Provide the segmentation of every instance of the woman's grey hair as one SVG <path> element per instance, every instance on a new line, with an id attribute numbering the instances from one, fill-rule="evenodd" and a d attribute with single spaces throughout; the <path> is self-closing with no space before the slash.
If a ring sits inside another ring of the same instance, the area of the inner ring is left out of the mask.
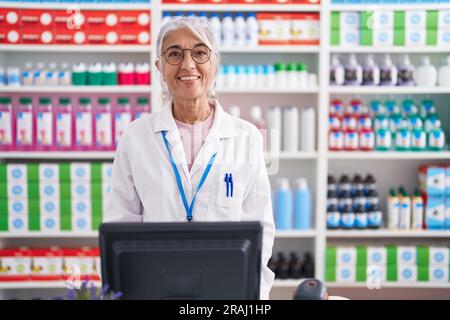
<path id="1" fill-rule="evenodd" d="M 193 17 L 173 17 L 161 27 L 157 39 L 157 55 L 157 61 L 162 61 L 162 47 L 164 40 L 168 33 L 181 29 L 188 29 L 206 45 L 212 50 L 211 61 L 216 64 L 216 76 L 218 71 L 220 62 L 220 55 L 217 42 L 215 38 L 212 26 L 206 17 Z M 162 75 L 163 73 L 163 69 L 161 69 L 160 76 L 160 81 L 162 89 L 162 94 L 163 102 L 166 103 L 172 100 L 170 93 Z M 208 99 L 216 99 L 214 91 L 215 79 L 208 90 Z M 160 62 L 160 68 L 163 68 L 163 64 Z"/>

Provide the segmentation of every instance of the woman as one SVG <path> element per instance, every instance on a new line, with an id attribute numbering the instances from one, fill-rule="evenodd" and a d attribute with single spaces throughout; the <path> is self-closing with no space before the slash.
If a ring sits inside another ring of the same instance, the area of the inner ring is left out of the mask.
<path id="1" fill-rule="evenodd" d="M 163 26 L 158 36 L 156 65 L 161 75 L 165 104 L 161 110 L 131 123 L 125 131 L 117 148 L 114 161 L 110 193 L 105 222 L 120 221 L 152 222 L 213 221 L 227 221 L 258 220 L 263 223 L 263 244 L 260 299 L 268 299 L 273 280 L 273 272 L 266 266 L 272 253 L 274 233 L 270 186 L 263 155 L 262 136 L 256 127 L 247 122 L 226 113 L 211 93 L 220 58 L 211 27 L 206 20 L 189 17 L 177 17 Z"/>

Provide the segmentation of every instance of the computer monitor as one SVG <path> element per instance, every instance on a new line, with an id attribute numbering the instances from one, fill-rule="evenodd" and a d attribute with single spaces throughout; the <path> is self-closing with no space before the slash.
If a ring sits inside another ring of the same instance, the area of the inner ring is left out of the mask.
<path id="1" fill-rule="evenodd" d="M 212 300 L 219 299 L 254 300 L 259 299 L 260 276 L 261 268 L 262 229 L 260 222 L 186 222 L 182 223 L 103 223 L 100 228 L 99 243 L 100 247 L 102 278 L 103 285 L 107 284 L 115 292 L 122 292 L 122 299 L 205 299 Z"/>

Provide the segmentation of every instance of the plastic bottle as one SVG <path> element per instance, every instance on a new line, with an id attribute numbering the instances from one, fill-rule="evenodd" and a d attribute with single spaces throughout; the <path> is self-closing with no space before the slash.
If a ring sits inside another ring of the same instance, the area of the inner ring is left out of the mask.
<path id="1" fill-rule="evenodd" d="M 327 211 L 327 229 L 338 229 L 340 226 L 340 217 L 341 215 L 336 205 L 332 204 L 328 206 Z"/>
<path id="2" fill-rule="evenodd" d="M 290 262 L 289 260 L 290 270 L 290 278 L 295 279 L 300 279 L 302 275 L 302 265 L 300 261 L 300 260 L 295 252 L 292 252 L 291 255 Z"/>
<path id="3" fill-rule="evenodd" d="M 101 63 L 97 62 L 98 63 L 93 63 L 89 64 L 88 68 L 87 77 L 87 84 L 90 85 L 101 85 L 102 83 L 102 67 Z"/>
<path id="4" fill-rule="evenodd" d="M 283 63 L 280 62 L 275 64 L 275 65 L 276 87 L 280 88 L 284 88 L 288 86 L 288 80 L 287 65 L 284 63 Z"/>
<path id="5" fill-rule="evenodd" d="M 111 106 L 109 98 L 99 98 L 97 106 L 95 106 L 94 111 L 94 116 L 95 144 L 95 148 L 99 150 L 110 150 L 112 147 L 112 114 Z M 131 113 L 130 116 L 131 119 Z"/>
<path id="6" fill-rule="evenodd" d="M 228 112 L 231 115 L 235 117 L 239 118 L 241 117 L 241 113 L 240 106 L 236 105 L 233 105 L 229 107 Z"/>
<path id="7" fill-rule="evenodd" d="M 13 150 L 14 146 L 14 131 L 13 110 L 10 97 L 0 97 L 0 151 L 9 151 Z"/>
<path id="8" fill-rule="evenodd" d="M 366 129 L 367 128 L 360 130 L 359 139 L 359 146 L 362 151 L 373 151 L 375 147 L 375 135 L 374 131 L 370 128 Z"/>
<path id="9" fill-rule="evenodd" d="M 59 73 L 56 67 L 56 63 L 52 62 L 53 63 L 50 63 L 46 73 L 46 77 L 45 84 L 54 86 L 58 85 Z"/>
<path id="10" fill-rule="evenodd" d="M 422 151 L 426 149 L 427 145 L 427 140 L 425 131 L 421 128 L 417 127 L 412 130 L 411 135 L 411 150 L 414 151 Z"/>
<path id="11" fill-rule="evenodd" d="M 246 44 L 247 30 L 247 26 L 243 12 L 237 12 L 234 21 L 234 33 L 235 37 L 234 40 L 234 45 L 241 47 L 245 46 Z"/>
<path id="12" fill-rule="evenodd" d="M 308 188 L 306 179 L 302 178 L 298 178 L 296 181 L 296 187 L 294 199 L 294 229 L 305 230 L 311 229 L 311 193 Z"/>
<path id="13" fill-rule="evenodd" d="M 368 209 L 368 228 L 371 229 L 377 229 L 381 228 L 383 223 L 383 219 L 380 204 L 375 204 L 377 205 L 371 205 Z"/>
<path id="14" fill-rule="evenodd" d="M 383 62 L 380 68 L 380 85 L 384 86 L 388 86 L 397 85 L 398 81 L 398 71 L 396 67 L 392 62 L 391 58 L 387 53 L 384 58 Z"/>
<path id="15" fill-rule="evenodd" d="M 422 102 L 420 110 L 420 117 L 421 117 L 424 122 L 430 113 L 436 113 L 436 111 L 433 100 L 429 99 L 426 99 L 422 101 Z"/>
<path id="16" fill-rule="evenodd" d="M 398 85 L 401 86 L 414 86 L 415 84 L 414 80 L 415 74 L 415 68 L 411 63 L 409 57 L 406 53 L 403 57 L 402 61 L 398 68 Z"/>
<path id="17" fill-rule="evenodd" d="M 296 65 L 296 69 L 298 80 L 298 88 L 304 88 L 311 87 L 310 83 L 309 82 L 309 75 L 307 69 L 307 65 L 304 63 L 297 63 Z"/>
<path id="18" fill-rule="evenodd" d="M 33 66 L 31 62 L 26 62 L 23 71 L 22 69 L 21 80 L 22 85 L 24 85 L 28 86 L 33 85 L 33 81 L 34 77 L 32 69 Z M 0 79 L 0 87 L 2 82 Z M 4 81 L 6 85 L 6 78 Z"/>
<path id="19" fill-rule="evenodd" d="M 91 99 L 87 98 L 79 98 L 79 104 L 75 108 L 74 112 L 75 114 L 75 149 L 80 150 L 87 150 L 92 149 L 93 143 L 93 131 L 92 110 Z"/>
<path id="20" fill-rule="evenodd" d="M 282 121 L 281 108 L 279 107 L 269 107 L 267 113 L 268 135 L 268 142 L 269 152 L 274 154 L 278 154 L 281 150 L 282 138 L 282 124 L 281 126 Z"/>
<path id="21" fill-rule="evenodd" d="M 428 134 L 428 146 L 431 151 L 440 151 L 444 149 L 445 145 L 445 135 L 441 127 L 437 128 L 435 128 L 431 130 Z"/>
<path id="22" fill-rule="evenodd" d="M 69 68 L 68 63 L 65 62 L 61 64 L 61 65 L 58 76 L 58 84 L 61 85 L 67 86 L 72 84 L 72 79 L 71 72 Z"/>
<path id="23" fill-rule="evenodd" d="M 376 144 L 375 150 L 380 151 L 387 151 L 391 149 L 392 147 L 392 137 L 391 132 L 387 129 L 381 128 L 376 131 L 375 140 L 375 146 Z"/>
<path id="24" fill-rule="evenodd" d="M 397 130 L 395 138 L 395 149 L 398 151 L 409 151 L 411 146 L 411 131 L 408 129 L 406 121 L 403 121 L 403 126 L 398 130 Z"/>
<path id="25" fill-rule="evenodd" d="M 273 88 L 277 87 L 277 79 L 276 75 L 275 66 L 273 65 L 264 65 L 264 72 L 266 79 L 265 87 L 268 88 Z"/>
<path id="26" fill-rule="evenodd" d="M 352 207 L 348 205 L 345 205 L 342 210 L 341 217 L 341 228 L 346 229 L 351 229 L 354 227 L 355 223 L 355 214 L 353 211 Z"/>
<path id="27" fill-rule="evenodd" d="M 447 56 L 446 60 L 444 62 L 440 67 L 438 73 L 438 80 L 439 86 L 450 86 L 450 56 Z"/>
<path id="28" fill-rule="evenodd" d="M 314 107 L 306 106 L 301 109 L 300 118 L 300 150 L 307 152 L 312 152 L 316 150 L 315 141 L 315 134 L 316 130 L 315 129 L 316 125 L 315 112 Z"/>
<path id="29" fill-rule="evenodd" d="M 216 41 L 219 46 L 223 44 L 222 39 L 222 23 L 220 20 L 218 13 L 215 13 L 215 12 L 211 14 L 209 19 L 212 27 L 213 29 L 214 36 L 216 40 Z"/>
<path id="30" fill-rule="evenodd" d="M 359 229 L 366 229 L 368 226 L 368 215 L 367 211 L 365 207 L 359 204 L 358 204 L 355 209 L 355 215 L 354 228 Z"/>
<path id="31" fill-rule="evenodd" d="M 348 61 L 347 65 L 345 65 L 345 85 L 348 85 L 357 86 L 362 84 L 362 67 L 359 65 L 355 55 L 351 54 Z"/>
<path id="32" fill-rule="evenodd" d="M 114 108 L 114 142 L 115 146 L 117 146 L 120 138 L 128 125 L 132 120 L 131 106 L 128 98 L 118 98 L 117 104 Z"/>
<path id="33" fill-rule="evenodd" d="M 398 196 L 397 192 L 392 188 L 389 193 L 388 197 L 387 198 L 387 225 L 388 229 L 398 229 L 400 221 L 400 199 Z"/>
<path id="34" fill-rule="evenodd" d="M 248 70 L 246 65 L 238 65 L 237 67 L 237 71 L 236 88 L 244 88 L 248 87 Z"/>
<path id="35" fill-rule="evenodd" d="M 59 102 L 55 109 L 55 148 L 59 150 L 63 150 L 67 151 L 72 149 L 73 145 L 73 138 L 74 134 L 73 129 L 73 119 L 72 114 L 73 110 L 70 98 L 63 97 L 59 99 Z"/>
<path id="36" fill-rule="evenodd" d="M 247 65 L 247 78 L 248 76 L 247 83 L 247 87 L 251 89 L 253 89 L 257 88 L 258 84 L 258 81 L 256 71 L 256 67 L 253 65 Z"/>
<path id="37" fill-rule="evenodd" d="M 71 81 L 73 85 L 87 85 L 87 70 L 86 66 L 83 62 L 79 62 L 79 63 L 74 64 L 72 68 L 72 81 Z"/>
<path id="38" fill-rule="evenodd" d="M 307 251 L 304 255 L 302 269 L 302 277 L 306 278 L 310 278 L 314 277 L 314 269 L 315 271 L 314 260 L 312 254 L 308 252 Z"/>
<path id="39" fill-rule="evenodd" d="M 1 66 L 0 67 L 0 87 L 3 87 L 7 85 L 6 72 L 5 68 Z"/>
<path id="40" fill-rule="evenodd" d="M 117 85 L 118 80 L 117 69 L 116 65 L 113 61 L 108 63 L 104 63 L 102 66 L 102 85 Z"/>
<path id="41" fill-rule="evenodd" d="M 344 68 L 336 55 L 333 55 L 331 59 L 330 76 L 330 85 L 343 85 L 345 82 L 345 73 Z"/>
<path id="42" fill-rule="evenodd" d="M 223 17 L 222 24 L 222 32 L 223 40 L 222 45 L 226 47 L 230 47 L 234 45 L 235 33 L 235 26 L 233 20 L 232 14 L 230 13 L 225 13 Z"/>
<path id="43" fill-rule="evenodd" d="M 138 97 L 137 101 L 137 105 L 135 105 L 133 112 L 134 112 L 133 119 L 134 120 L 138 119 L 144 115 L 150 113 L 150 109 L 149 100 L 147 97 Z"/>
<path id="44" fill-rule="evenodd" d="M 288 261 L 283 254 L 279 253 L 279 256 L 277 266 L 277 275 L 279 279 L 288 279 L 289 277 L 290 270 Z"/>
<path id="45" fill-rule="evenodd" d="M 287 74 L 287 78 L 288 86 L 291 88 L 299 88 L 299 79 L 298 74 L 296 68 L 296 64 L 294 63 L 288 63 L 286 69 Z"/>
<path id="46" fill-rule="evenodd" d="M 32 105 L 32 99 L 28 97 L 24 97 L 19 99 L 19 106 L 15 110 L 16 134 L 15 133 L 16 141 L 16 150 L 25 151 L 29 151 L 35 149 L 35 137 L 34 132 L 35 124 L 34 113 L 34 109 Z"/>
<path id="47" fill-rule="evenodd" d="M 344 172 L 341 176 L 339 180 L 338 188 L 340 192 L 345 191 L 351 192 L 351 184 L 350 179 L 347 172 Z"/>
<path id="48" fill-rule="evenodd" d="M 54 117 L 53 110 L 51 100 L 49 97 L 41 97 L 39 100 L 39 104 L 37 105 L 35 110 L 36 114 L 36 130 L 35 134 L 36 140 L 36 149 L 41 150 L 49 150 L 53 149 L 54 145 Z"/>
<path id="49" fill-rule="evenodd" d="M 372 190 L 369 189 L 366 199 L 366 203 L 365 207 L 368 208 L 372 205 L 376 205 L 379 204 L 379 198 L 378 193 L 376 189 L 372 189 Z"/>
<path id="50" fill-rule="evenodd" d="M 135 71 L 136 69 L 135 76 L 135 84 L 140 85 L 149 85 L 150 83 L 150 67 L 149 63 L 137 63 L 136 66 Z"/>
<path id="51" fill-rule="evenodd" d="M 337 191 L 338 187 L 336 179 L 332 172 L 330 172 L 327 177 L 327 191 Z"/>
<path id="52" fill-rule="evenodd" d="M 118 79 L 119 85 L 133 85 L 135 82 L 135 73 L 134 65 L 131 63 L 120 63 L 118 69 Z"/>
<path id="53" fill-rule="evenodd" d="M 417 68 L 415 81 L 418 87 L 419 86 L 423 86 L 432 87 L 436 85 L 437 81 L 437 72 L 436 68 L 432 65 L 428 56 L 425 56 L 421 58 L 421 65 Z"/>
<path id="54" fill-rule="evenodd" d="M 298 151 L 299 147 L 299 115 L 297 107 L 287 107 L 283 109 L 283 151 L 294 152 Z"/>
<path id="55" fill-rule="evenodd" d="M 388 116 L 384 107 L 380 107 L 379 112 L 375 115 L 374 124 L 374 129 L 375 131 L 381 129 L 388 129 L 389 127 L 389 120 Z"/>
<path id="56" fill-rule="evenodd" d="M 330 152 L 331 151 L 340 151 L 344 150 L 344 133 L 342 130 L 338 129 L 333 129 L 329 131 L 328 140 L 328 144 Z"/>
<path id="57" fill-rule="evenodd" d="M 420 194 L 419 190 L 415 190 L 413 199 L 412 200 L 412 229 L 419 230 L 423 228 L 424 216 L 424 201 Z"/>
<path id="58" fill-rule="evenodd" d="M 365 65 L 363 67 L 362 80 L 362 84 L 365 85 L 371 86 L 375 86 L 379 85 L 380 81 L 380 71 L 374 60 L 373 55 L 368 55 L 366 61 Z"/>
<path id="59" fill-rule="evenodd" d="M 402 189 L 399 194 L 400 194 L 400 212 L 399 229 L 411 229 L 411 199 L 406 191 L 407 190 Z"/>
<path id="60" fill-rule="evenodd" d="M 354 151 L 358 150 L 360 146 L 359 135 L 357 131 L 355 130 L 349 129 L 344 131 L 344 149 L 347 151 Z"/>
<path id="61" fill-rule="evenodd" d="M 246 41 L 246 45 L 252 47 L 257 47 L 259 43 L 258 44 L 259 38 L 259 26 L 258 22 L 256 18 L 256 14 L 253 12 L 249 12 L 246 21 L 246 36 L 247 34 Z"/>
<path id="62" fill-rule="evenodd" d="M 21 76 L 20 68 L 16 67 L 9 67 L 6 69 L 7 81 L 8 86 L 20 86 L 21 84 L 20 76 Z"/>
<path id="63" fill-rule="evenodd" d="M 369 196 L 369 192 L 372 191 L 376 191 L 376 182 L 375 178 L 372 173 L 369 172 L 366 176 L 364 180 L 364 193 Z"/>
<path id="64" fill-rule="evenodd" d="M 287 178 L 282 178 L 277 181 L 278 188 L 277 186 L 276 196 L 275 225 L 278 230 L 289 230 L 293 228 L 293 198 L 292 193 L 289 187 L 289 182 Z"/>

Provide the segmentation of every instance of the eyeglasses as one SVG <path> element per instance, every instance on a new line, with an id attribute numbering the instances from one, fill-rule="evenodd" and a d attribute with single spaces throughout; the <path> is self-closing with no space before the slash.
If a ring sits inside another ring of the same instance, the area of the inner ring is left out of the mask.
<path id="1" fill-rule="evenodd" d="M 199 64 L 203 64 L 209 61 L 212 50 L 207 47 L 207 46 L 202 44 L 198 44 L 191 49 L 183 49 L 176 47 L 171 47 L 166 50 L 162 52 L 165 58 L 166 62 L 172 65 L 176 65 L 180 64 L 183 60 L 185 51 L 190 51 L 191 56 L 195 63 Z"/>

